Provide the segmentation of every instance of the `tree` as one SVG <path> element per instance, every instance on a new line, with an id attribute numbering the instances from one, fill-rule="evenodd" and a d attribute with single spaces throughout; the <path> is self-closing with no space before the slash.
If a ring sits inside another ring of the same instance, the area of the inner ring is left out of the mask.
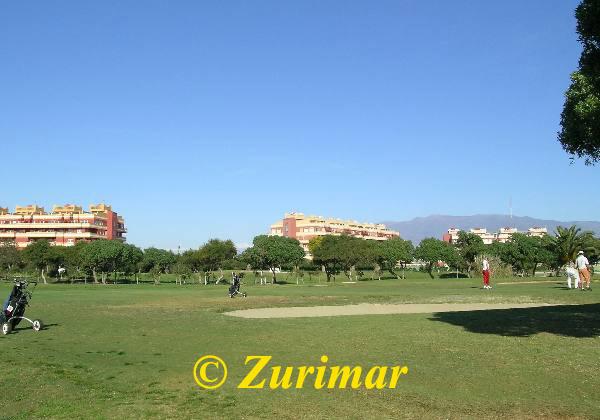
<path id="1" fill-rule="evenodd" d="M 193 273 L 190 267 L 186 265 L 181 259 L 175 263 L 172 267 L 171 271 L 176 277 L 176 284 L 182 285 L 187 279 L 191 277 Z"/>
<path id="2" fill-rule="evenodd" d="M 144 255 L 141 264 L 142 270 L 150 273 L 154 280 L 155 284 L 159 284 L 161 275 L 168 273 L 170 268 L 176 261 L 176 257 L 173 252 L 166 250 L 151 247 L 144 250 Z"/>
<path id="3" fill-rule="evenodd" d="M 300 244 L 296 239 L 280 236 L 259 235 L 254 238 L 253 242 L 253 246 L 245 251 L 245 258 L 254 263 L 253 268 L 268 268 L 272 273 L 273 283 L 276 283 L 276 270 L 284 265 L 288 265 L 295 266 L 301 263 L 305 256 L 305 253 Z"/>
<path id="4" fill-rule="evenodd" d="M 81 264 L 85 270 L 92 273 L 95 283 L 98 283 L 98 272 L 101 276 L 101 280 L 103 284 L 107 284 L 107 277 L 111 272 L 113 275 L 113 280 L 116 285 L 117 272 L 122 272 L 126 274 L 135 272 L 136 266 L 140 258 L 139 249 L 131 245 L 125 244 L 118 240 L 98 240 L 89 243 L 82 247 L 80 256 Z"/>
<path id="5" fill-rule="evenodd" d="M 539 263 L 549 263 L 553 257 L 552 253 L 548 249 L 547 243 L 548 239 L 537 237 L 531 237 L 521 233 L 514 233 L 511 237 L 500 249 L 500 257 L 503 263 L 511 265 L 515 272 L 519 272 L 523 275 L 530 272 L 534 276 Z"/>
<path id="6" fill-rule="evenodd" d="M 376 242 L 354 237 L 347 235 L 333 236 L 335 235 L 327 235 L 313 238 L 309 243 L 309 249 L 313 257 L 313 262 L 318 265 L 322 266 L 326 274 L 328 282 L 334 276 L 341 271 L 347 276 L 349 280 L 356 279 L 362 275 L 361 268 L 373 265 L 377 263 L 380 253 Z"/>
<path id="7" fill-rule="evenodd" d="M 460 231 L 456 245 L 460 258 L 460 263 L 466 268 L 468 276 L 471 277 L 471 273 L 474 267 L 477 256 L 483 252 L 485 246 L 481 237 L 473 233 L 462 231 Z"/>
<path id="8" fill-rule="evenodd" d="M 459 257 L 456 248 L 446 242 L 433 238 L 424 238 L 415 250 L 415 257 L 426 263 L 427 272 L 433 279 L 432 269 L 439 262 L 443 262 L 449 265 L 454 265 L 458 263 L 458 259 Z"/>
<path id="9" fill-rule="evenodd" d="M 583 0 L 580 5 L 576 8 L 577 30 L 579 36 L 579 40 L 582 44 L 583 48 L 579 63 L 580 68 L 583 72 L 595 76 L 595 83 L 600 86 L 600 81 L 598 78 L 600 75 L 600 1 L 596 0 Z"/>
<path id="10" fill-rule="evenodd" d="M 67 270 L 67 275 L 72 281 L 79 276 L 83 277 L 85 283 L 87 283 L 86 269 L 83 258 L 84 248 L 88 246 L 90 242 L 85 242 L 78 242 L 73 246 L 69 247 L 65 247 L 65 258 L 64 263 Z"/>
<path id="11" fill-rule="evenodd" d="M 86 272 L 91 273 L 94 281 L 94 283 L 98 283 L 98 274 L 102 267 L 103 263 L 103 259 L 102 255 L 103 244 L 104 240 L 99 240 L 88 243 L 80 249 L 80 254 L 81 264 L 83 268 Z"/>
<path id="12" fill-rule="evenodd" d="M 552 239 L 551 248 L 555 256 L 555 261 L 554 268 L 558 269 L 566 264 L 570 261 L 574 261 L 579 250 L 583 250 L 584 246 L 584 243 L 587 232 L 581 232 L 581 229 L 573 225 L 568 228 L 558 226 Z"/>
<path id="13" fill-rule="evenodd" d="M 533 262 L 533 267 L 532 274 L 534 277 L 539 264 L 545 265 L 548 268 L 553 268 L 556 260 L 555 255 L 552 250 L 552 239 L 549 235 L 545 235 L 541 237 L 534 237 L 535 243 L 536 241 L 537 252 L 535 260 Z"/>
<path id="14" fill-rule="evenodd" d="M 338 247 L 338 236 L 329 235 L 325 236 L 318 236 L 309 240 L 309 249 L 313 257 L 313 262 L 317 265 L 322 266 L 327 278 L 327 282 L 330 282 L 332 278 L 342 270 L 342 264 Z"/>
<path id="15" fill-rule="evenodd" d="M 11 272 L 22 264 L 21 254 L 13 241 L 2 241 L 0 244 L 0 273 L 5 272 Z"/>
<path id="16" fill-rule="evenodd" d="M 240 259 L 246 264 L 250 266 L 254 270 L 268 270 L 269 268 L 267 264 L 267 261 L 264 250 L 254 246 L 248 248 L 240 255 Z"/>
<path id="17" fill-rule="evenodd" d="M 592 235 L 588 235 L 586 241 L 585 247 L 586 256 L 592 266 L 600 262 L 600 238 L 597 238 Z"/>
<path id="18" fill-rule="evenodd" d="M 234 244 L 231 240 L 227 240 L 211 239 L 198 250 L 197 258 L 200 265 L 202 266 L 205 273 L 205 285 L 208 276 L 213 272 L 218 270 L 222 271 L 220 277 L 217 281 L 217 283 L 223 278 L 222 265 L 224 261 L 232 259 L 238 254 Z"/>
<path id="19" fill-rule="evenodd" d="M 143 251 L 139 248 L 131 244 L 123 244 L 123 247 L 121 251 L 121 257 L 119 263 L 119 267 L 122 272 L 127 276 L 133 274 L 135 275 L 135 279 L 137 284 L 139 284 L 139 268 L 144 256 Z"/>
<path id="20" fill-rule="evenodd" d="M 561 117 L 561 130 L 559 134 L 559 141 L 566 152 L 579 158 L 584 158 L 587 165 L 594 164 L 600 160 L 600 92 L 596 90 L 589 77 L 579 72 L 575 72 L 571 77 L 571 84 L 565 95 L 565 102 Z"/>
<path id="21" fill-rule="evenodd" d="M 356 268 L 372 265 L 376 260 L 376 256 L 375 243 L 367 240 L 354 237 L 347 235 L 341 235 L 339 236 L 335 236 L 335 246 L 338 256 L 341 269 L 349 280 L 352 280 L 352 276 L 354 273 L 354 280 L 357 281 Z"/>
<path id="22" fill-rule="evenodd" d="M 44 240 L 40 240 L 34 242 L 26 247 L 23 251 L 23 258 L 29 265 L 37 271 L 39 271 L 44 283 L 47 284 L 46 274 L 48 273 L 52 258 L 52 248 L 48 241 Z"/>
<path id="23" fill-rule="evenodd" d="M 383 269 L 388 271 L 397 278 L 401 277 L 394 271 L 399 263 L 403 269 L 402 278 L 404 278 L 404 271 L 405 265 L 413 260 L 414 251 L 414 247 L 410 241 L 397 238 L 393 238 L 385 241 L 376 242 L 375 251 L 377 264 Z"/>
<path id="24" fill-rule="evenodd" d="M 48 259 L 49 263 L 49 269 L 48 273 L 57 274 L 59 275 L 61 282 L 63 279 L 63 274 L 65 267 L 66 263 L 72 256 L 72 251 L 70 247 L 58 246 L 51 246 L 49 255 Z"/>
<path id="25" fill-rule="evenodd" d="M 585 159 L 585 164 L 596 164 L 600 159 L 600 0 L 583 0 L 576 10 L 577 30 L 583 49 L 579 62 L 579 69 L 571 75 L 571 84 L 565 95 L 565 102 L 561 117 L 561 130 L 558 137 L 563 149 L 572 155 Z"/>
<path id="26" fill-rule="evenodd" d="M 179 257 L 178 262 L 187 267 L 191 273 L 194 273 L 198 275 L 198 282 L 201 283 L 201 277 L 200 273 L 203 271 L 202 263 L 200 259 L 199 250 L 187 250 Z"/>

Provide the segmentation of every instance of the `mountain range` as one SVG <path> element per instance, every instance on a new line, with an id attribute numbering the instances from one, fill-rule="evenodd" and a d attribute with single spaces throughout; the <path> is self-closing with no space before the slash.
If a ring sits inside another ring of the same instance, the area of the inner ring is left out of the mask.
<path id="1" fill-rule="evenodd" d="M 600 221 L 563 221 L 539 219 L 525 216 L 517 216 L 486 214 L 480 215 L 462 216 L 434 215 L 423 217 L 418 217 L 408 221 L 388 221 L 382 222 L 389 228 L 400 232 L 401 238 L 411 240 L 416 246 L 423 238 L 430 237 L 441 239 L 443 234 L 452 227 L 464 230 L 475 228 L 486 228 L 488 232 L 496 232 L 502 227 L 514 227 L 521 231 L 525 231 L 531 227 L 546 227 L 549 233 L 553 233 L 557 226 L 569 227 L 574 224 L 584 230 L 594 231 L 596 235 L 600 234 Z"/>

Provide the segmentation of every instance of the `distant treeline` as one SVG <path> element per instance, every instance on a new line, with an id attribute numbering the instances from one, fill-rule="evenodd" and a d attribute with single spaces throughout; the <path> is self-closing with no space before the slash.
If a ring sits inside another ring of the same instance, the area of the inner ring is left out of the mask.
<path id="1" fill-rule="evenodd" d="M 301 244 L 295 239 L 277 236 L 260 235 L 254 238 L 252 246 L 239 255 L 232 240 L 212 239 L 197 249 L 177 254 L 171 251 L 152 247 L 144 249 L 116 240 L 99 240 L 91 242 L 81 242 L 71 247 L 53 246 L 46 240 L 37 241 L 22 250 L 18 250 L 14 242 L 0 242 L 0 277 L 19 275 L 35 276 L 47 283 L 48 276 L 64 280 L 80 279 L 104 284 L 124 277 L 139 283 L 142 273 L 158 284 L 163 274 L 173 274 L 178 282 L 194 281 L 206 284 L 210 281 L 219 282 L 224 279 L 226 270 L 270 271 L 273 283 L 277 283 L 277 273 L 282 269 L 292 271 L 302 276 L 304 272 L 324 272 L 328 281 L 342 272 L 348 279 L 355 280 L 363 276 L 363 271 L 372 271 L 374 277 L 381 278 L 382 272 L 386 271 L 401 279 L 407 265 L 416 261 L 431 275 L 435 267 L 448 267 L 471 275 L 479 271 L 481 259 L 486 256 L 492 264 L 492 269 L 506 274 L 533 275 L 540 267 L 557 272 L 576 257 L 578 251 L 583 250 L 593 265 L 600 260 L 600 240 L 590 232 L 583 232 L 574 226 L 568 228 L 559 227 L 554 234 L 541 237 L 532 237 L 516 233 L 505 243 L 496 242 L 486 246 L 478 235 L 460 231 L 457 243 L 450 244 L 435 238 L 425 238 L 415 249 L 410 241 L 397 238 L 380 241 L 366 240 L 344 235 L 316 236 L 308 244 L 311 259 L 307 259 Z"/>

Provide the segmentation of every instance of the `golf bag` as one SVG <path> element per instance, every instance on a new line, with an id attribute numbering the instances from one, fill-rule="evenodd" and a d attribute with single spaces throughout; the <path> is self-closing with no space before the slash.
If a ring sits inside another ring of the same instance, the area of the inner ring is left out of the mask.
<path id="1" fill-rule="evenodd" d="M 9 334 L 23 319 L 30 323 L 35 331 L 39 331 L 44 328 L 41 320 L 32 320 L 24 316 L 27 305 L 28 306 L 32 296 L 32 290 L 29 290 L 29 283 L 24 280 L 15 280 L 15 282 L 11 292 L 6 300 L 5 300 L 0 313 L 0 320 L 1 330 L 4 335 Z M 34 288 L 37 282 L 33 282 Z"/>
<path id="2" fill-rule="evenodd" d="M 236 296 L 236 295 L 240 295 L 244 297 L 248 296 L 247 295 L 246 293 L 240 291 L 242 274 L 241 276 L 241 273 L 240 275 L 234 274 L 233 278 L 232 283 L 229 288 L 229 297 L 232 298 Z"/>

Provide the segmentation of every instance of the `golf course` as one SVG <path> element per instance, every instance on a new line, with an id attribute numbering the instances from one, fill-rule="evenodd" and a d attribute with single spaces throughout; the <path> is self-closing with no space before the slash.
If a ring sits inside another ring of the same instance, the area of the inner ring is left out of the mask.
<path id="1" fill-rule="evenodd" d="M 192 283 L 177 285 L 171 282 L 105 285 L 56 283 L 37 286 L 25 316 L 42 319 L 47 327 L 37 333 L 24 321 L 10 335 L 0 336 L 2 384 L 1 418 L 144 418 L 328 418 L 332 416 L 351 418 L 597 418 L 600 414 L 600 374 L 600 304 L 599 291 L 568 290 L 563 277 L 492 278 L 493 290 L 481 290 L 481 278 L 431 278 L 425 273 L 407 271 L 407 279 L 387 278 L 354 282 L 327 282 L 322 278 L 298 284 L 282 276 L 281 284 L 256 285 L 248 277 L 241 286 L 247 297 L 228 298 L 226 283 L 203 285 Z M 316 389 L 308 380 L 304 387 L 285 389 L 237 389 L 250 367 L 244 363 L 249 355 L 273 356 L 260 378 L 267 378 L 271 366 L 321 365 L 321 356 L 327 355 L 329 365 L 362 366 L 364 370 L 377 365 L 408 367 L 408 373 L 401 376 L 395 389 L 337 388 Z M 204 355 L 216 355 L 228 364 L 228 380 L 218 389 L 202 389 L 194 379 L 194 363 Z M 346 310 L 319 313 L 328 307 L 364 308 L 355 315 Z M 256 318 L 244 310 L 277 310 Z M 10 292 L 10 283 L 0 284 L 0 295 Z M 234 310 L 248 316 L 231 316 Z M 406 308 L 420 308 L 417 314 Z"/>

